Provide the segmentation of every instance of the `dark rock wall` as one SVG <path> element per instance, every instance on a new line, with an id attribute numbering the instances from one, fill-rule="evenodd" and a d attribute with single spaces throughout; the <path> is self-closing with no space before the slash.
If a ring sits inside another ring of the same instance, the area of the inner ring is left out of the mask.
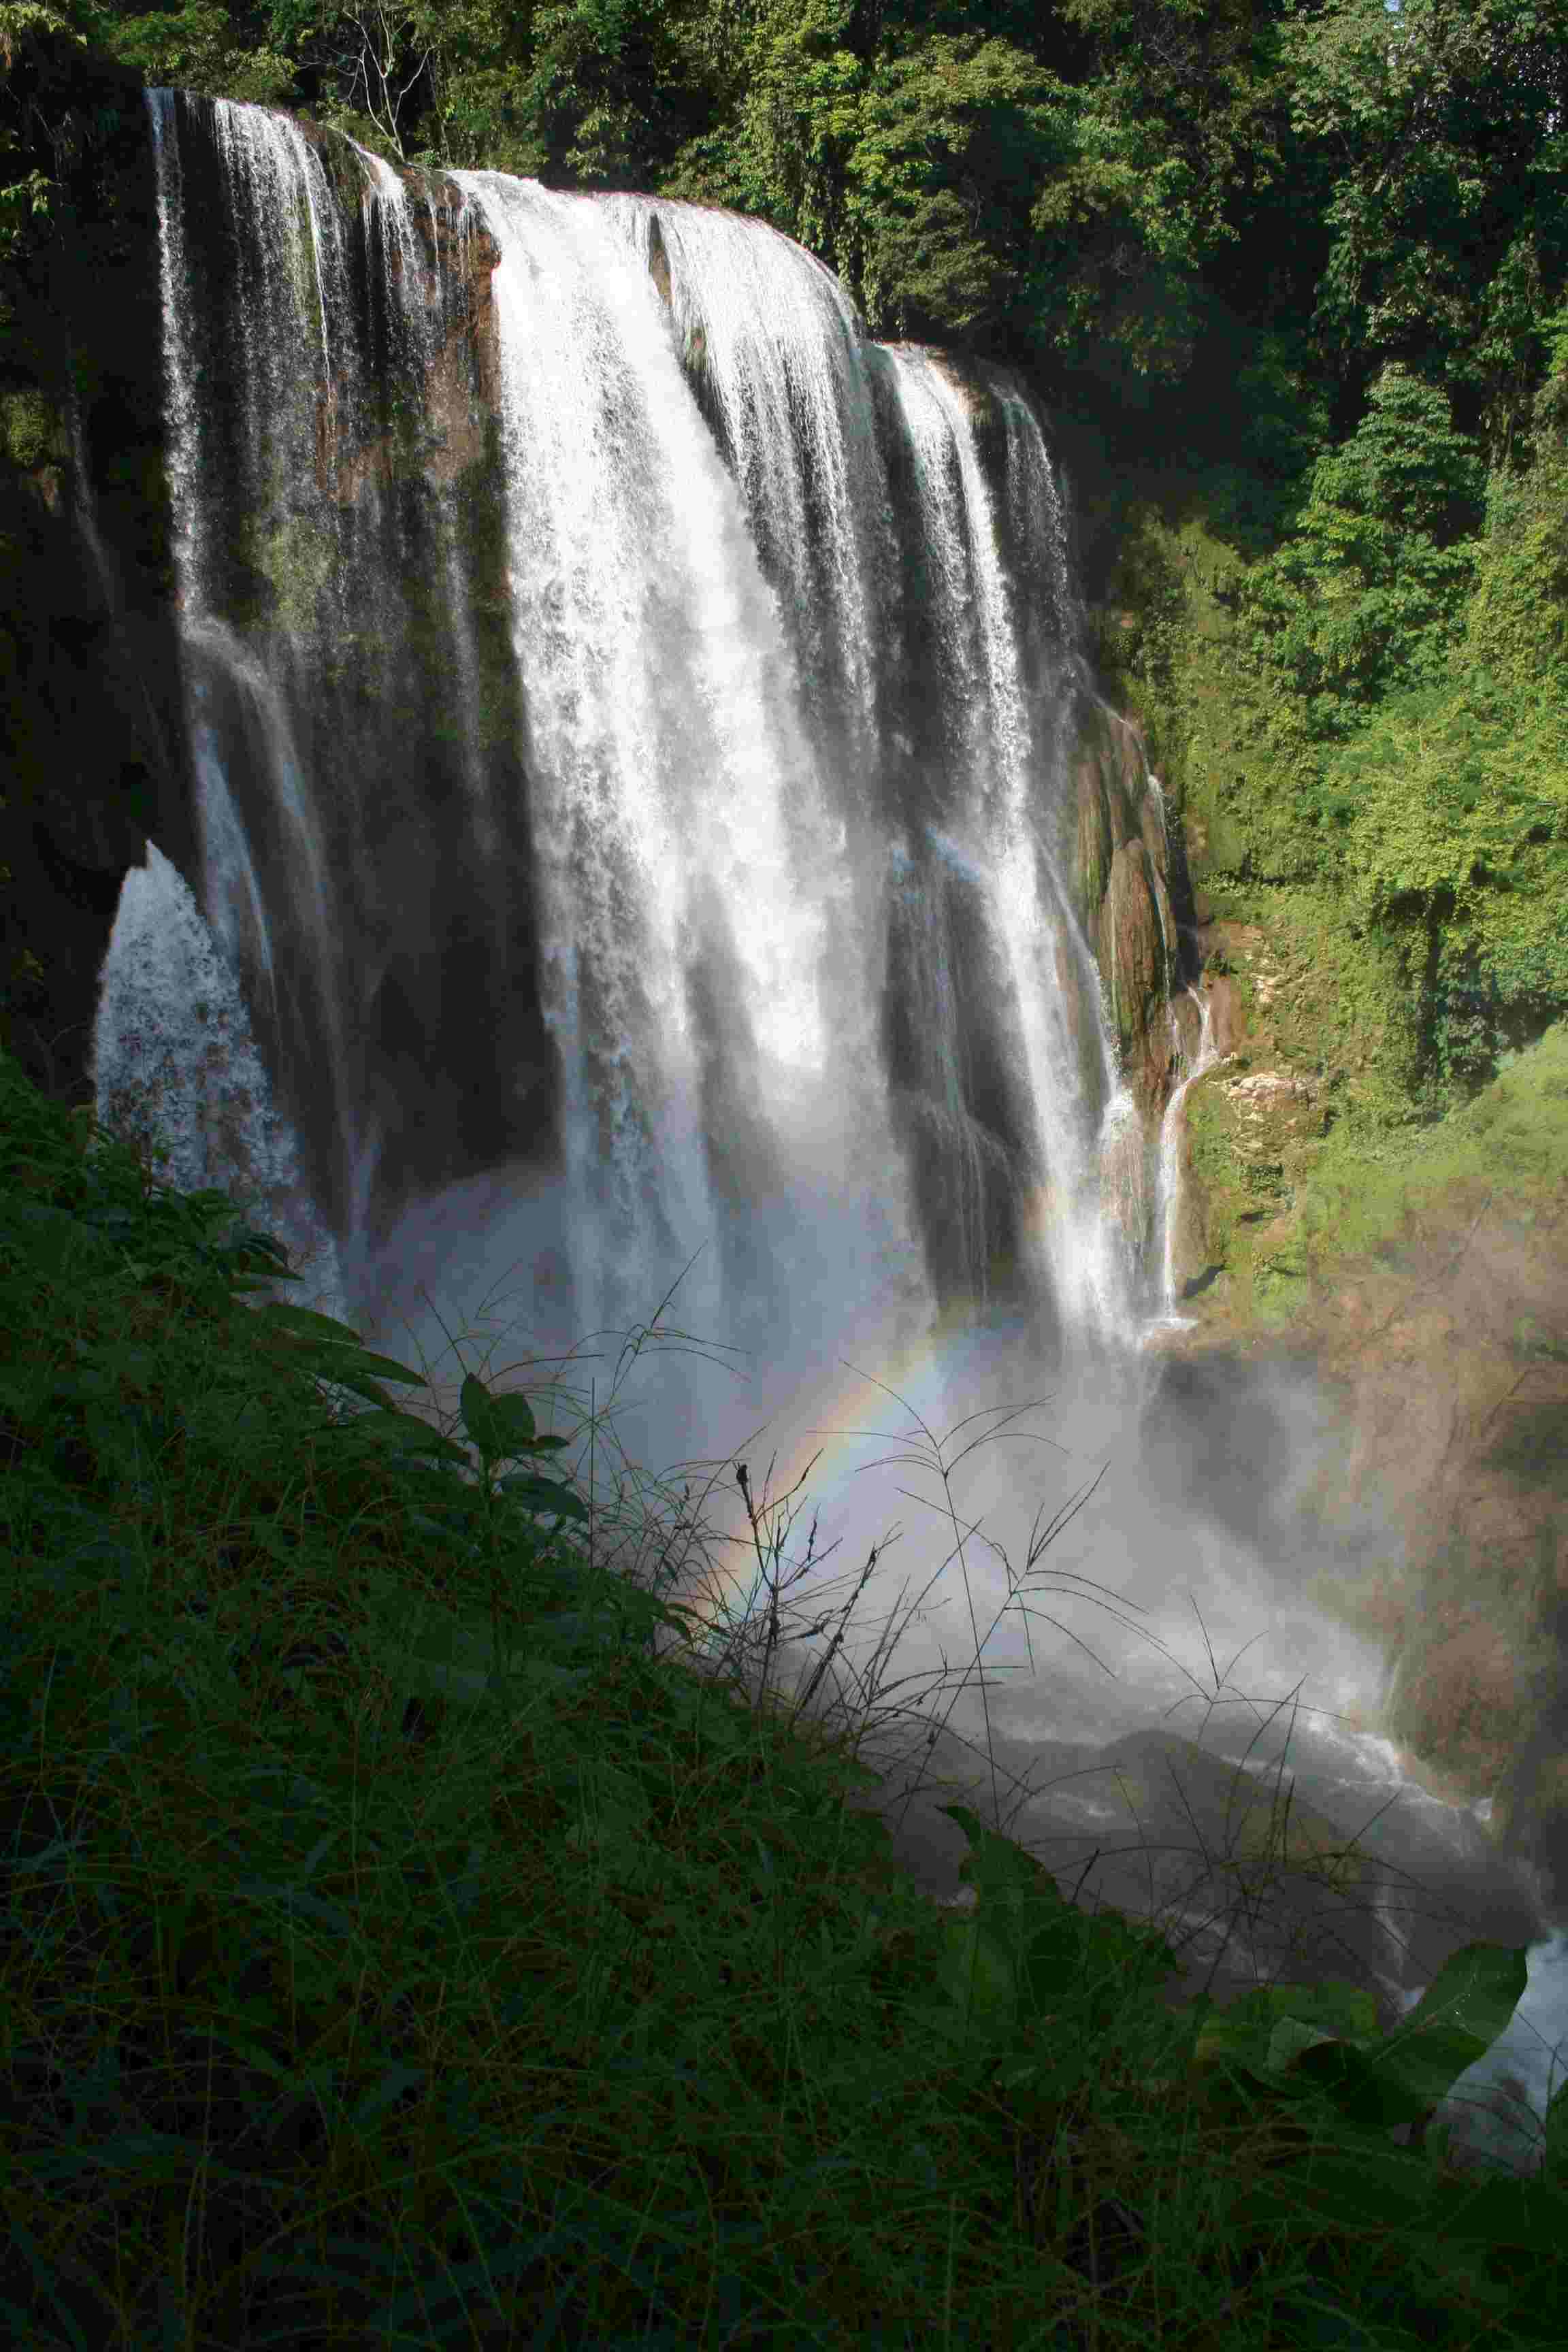
<path id="1" fill-rule="evenodd" d="M 26 125 L 26 145 L 9 168 L 43 170 L 57 184 L 51 220 L 0 276 L 0 1034 L 44 1091 L 74 1103 L 90 1099 L 89 1057 L 98 976 L 126 869 L 142 860 L 149 835 L 187 872 L 194 848 L 172 611 L 169 509 L 163 475 L 158 247 L 153 180 L 142 91 L 134 76 L 65 46 L 16 58 L 6 99 Z"/>

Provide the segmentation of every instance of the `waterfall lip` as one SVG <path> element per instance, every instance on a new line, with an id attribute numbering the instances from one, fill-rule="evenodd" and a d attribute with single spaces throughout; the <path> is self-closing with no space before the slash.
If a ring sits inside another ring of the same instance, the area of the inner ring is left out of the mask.
<path id="1" fill-rule="evenodd" d="M 845 334 L 858 346 L 869 341 L 864 316 L 837 276 L 810 249 L 767 222 L 686 200 L 626 191 L 589 199 L 604 206 L 607 215 L 646 254 L 651 227 L 657 223 L 662 234 L 667 225 L 677 232 L 678 254 L 670 259 L 672 290 L 676 283 L 675 258 L 686 265 L 679 283 L 685 299 L 696 301 L 696 263 L 690 252 L 679 252 L 679 230 L 687 225 L 700 230 L 706 224 L 720 224 L 720 235 L 741 228 L 752 254 L 773 247 L 779 256 L 787 256 L 789 268 L 826 297 Z"/>

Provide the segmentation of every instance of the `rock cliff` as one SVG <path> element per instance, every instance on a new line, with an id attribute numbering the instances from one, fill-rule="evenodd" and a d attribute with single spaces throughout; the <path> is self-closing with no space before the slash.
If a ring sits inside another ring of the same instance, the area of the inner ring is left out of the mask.
<path id="1" fill-rule="evenodd" d="M 7 160 L 9 169 L 42 168 L 55 184 L 51 219 L 27 238 L 0 276 L 5 330 L 0 347 L 0 1012 L 17 1055 L 35 1082 L 72 1101 L 88 1098 L 87 1063 L 98 976 L 124 875 L 153 832 L 179 864 L 190 860 L 189 790 L 172 614 L 170 520 L 163 466 L 156 207 L 142 91 L 134 75 L 47 40 L 17 54 L 9 93 L 29 127 L 31 148 Z"/>
<path id="2" fill-rule="evenodd" d="M 1482 1801 L 1496 1844 L 1536 1873 L 1543 1903 L 1568 1905 L 1568 1033 L 1559 1027 L 1511 1064 L 1474 1102 L 1424 1136 L 1324 1158 L 1343 1074 L 1309 1054 L 1286 1003 L 1293 987 L 1284 948 L 1257 924 L 1222 921 L 1203 930 L 1217 1063 L 1188 1090 L 1178 1269 L 1188 1328 L 1168 1339 L 1192 1391 L 1191 1425 L 1222 1415 L 1235 1384 L 1282 1366 L 1310 1380 L 1317 1404 L 1305 1508 L 1323 1556 L 1336 1559 L 1313 1598 L 1377 1642 L 1390 1659 L 1384 1729 L 1427 1786 L 1460 1803 Z M 1219 1507 L 1245 1484 L 1245 1465 L 1230 1465 L 1211 1490 Z"/>

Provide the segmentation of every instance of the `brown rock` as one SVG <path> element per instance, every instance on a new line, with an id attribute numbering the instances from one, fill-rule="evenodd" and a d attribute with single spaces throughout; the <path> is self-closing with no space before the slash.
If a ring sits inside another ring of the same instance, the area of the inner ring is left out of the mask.
<path id="1" fill-rule="evenodd" d="M 1167 941 L 1168 903 L 1163 906 L 1163 889 L 1142 839 L 1128 839 L 1116 849 L 1098 924 L 1098 955 L 1127 1076 L 1143 1108 L 1156 1108 L 1168 1087 L 1173 1055 L 1166 1007 L 1169 986 Z"/>
<path id="2" fill-rule="evenodd" d="M 1075 775 L 1074 898 L 1085 931 L 1096 953 L 1128 1081 L 1145 1111 L 1157 1111 L 1168 1089 L 1174 1064 L 1169 1014 L 1175 930 L 1167 888 L 1168 846 L 1162 803 L 1149 778 L 1142 738 L 1131 721 L 1096 703 L 1083 718 Z"/>

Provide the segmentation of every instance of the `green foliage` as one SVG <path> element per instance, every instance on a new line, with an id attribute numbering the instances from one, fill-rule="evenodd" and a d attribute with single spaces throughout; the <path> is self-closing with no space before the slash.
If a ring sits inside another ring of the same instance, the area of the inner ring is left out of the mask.
<path id="1" fill-rule="evenodd" d="M 1562 2108 L 1552 2111 L 1540 2180 L 1458 2177 L 1440 2137 L 1395 2146 L 1506 2022 L 1523 1981 L 1522 1955 L 1470 1947 L 1388 2036 L 1351 1986 L 1284 1984 L 1186 2011 L 1158 1999 L 1176 1930 L 1076 1909 L 1033 1858 L 960 1803 L 974 1910 L 940 1914 L 891 1865 L 885 1826 L 846 1801 L 868 1779 L 855 1745 L 746 1695 L 741 1675 L 692 1670 L 688 1637 L 717 1630 L 604 1554 L 616 1522 L 559 1465 L 579 1441 L 541 1432 L 530 1392 L 466 1375 L 447 1426 L 401 1410 L 387 1389 L 424 1383 L 332 1318 L 248 1297 L 289 1272 L 222 1194 L 171 1192 L 125 1145 L 38 1096 L 0 1061 L 0 1800 L 5 2042 L 0 2067 L 0 2291 L 16 2336 L 129 2347 L 168 2336 L 226 2346 L 540 2340 L 731 2343 L 759 2316 L 790 2342 L 948 2341 L 956 2302 L 978 2342 L 1014 2341 L 1020 2310 L 1051 2338 L 1105 2306 L 1078 2246 L 1115 2188 L 1141 2246 L 1117 2295 L 1132 2335 L 1209 2326 L 1218 2294 L 1237 2344 L 1271 2344 L 1282 2330 L 1400 2326 L 1436 2345 L 1543 2346 L 1561 2339 Z M 747 1490 L 773 1617 L 779 1554 Z M 656 1570 L 672 1532 L 650 1522 Z"/>
<path id="2" fill-rule="evenodd" d="M 37 55 L 45 41 L 60 38 L 78 47 L 85 47 L 84 36 L 73 26 L 70 12 L 48 0 L 0 0 L 0 66 L 8 75 L 20 60 Z"/>
<path id="3" fill-rule="evenodd" d="M 1254 671 L 1273 671 L 1309 732 L 1326 747 L 1297 789 L 1299 821 L 1317 844 L 1317 864 L 1342 887 L 1349 921 L 1405 937 L 1425 1045 L 1414 1082 L 1432 1109 L 1471 1092 L 1516 1048 L 1568 1007 L 1568 667 L 1563 656 L 1568 559 L 1563 532 L 1564 440 L 1551 385 L 1536 401 L 1536 462 L 1521 477 L 1497 471 L 1488 482 L 1485 535 L 1440 544 L 1461 522 L 1475 481 L 1472 456 L 1444 425 L 1427 388 L 1405 386 L 1403 406 L 1320 467 L 1297 541 L 1250 575 L 1243 599 Z M 1304 600 L 1294 612 L 1283 603 L 1286 580 Z M 1384 587 L 1367 584 L 1381 562 Z M 1447 578 L 1434 557 L 1455 562 Z"/>
<path id="4" fill-rule="evenodd" d="M 618 188 L 647 187 L 658 180 L 702 110 L 703 89 L 684 36 L 683 9 L 656 5 L 656 0 L 547 0 L 533 13 L 533 62 L 518 97 L 521 116 L 539 143 L 542 173 L 572 186 Z"/>
<path id="5" fill-rule="evenodd" d="M 1506 1062 L 1481 1091 L 1435 1123 L 1409 1129 L 1395 1143 L 1347 1122 L 1338 1128 L 1295 1192 L 1291 1216 L 1321 1280 L 1346 1263 L 1365 1263 L 1380 1251 L 1406 1241 L 1414 1220 L 1438 1227 L 1453 1224 L 1452 1202 L 1492 1198 L 1523 1219 L 1550 1223 L 1561 1216 L 1564 1170 L 1568 1170 L 1568 1024 L 1560 1023 Z"/>
<path id="6" fill-rule="evenodd" d="M 29 152 L 30 135 L 37 132 L 36 107 L 16 105 L 14 79 L 26 73 L 46 87 L 55 73 L 50 54 L 56 45 L 86 46 L 66 12 L 47 0 L 0 0 L 0 266 L 20 261 L 47 236 L 58 194 L 58 180 L 42 169 Z"/>
<path id="7" fill-rule="evenodd" d="M 1343 734 L 1379 697 L 1436 673 L 1456 641 L 1464 601 L 1473 581 L 1482 497 L 1481 469 L 1474 448 L 1453 429 L 1446 394 L 1391 362 L 1373 385 L 1366 414 L 1350 439 L 1317 461 L 1308 498 L 1289 541 L 1249 575 L 1245 594 L 1253 659 L 1275 671 L 1310 709 L 1312 730 L 1326 739 Z"/>
<path id="8" fill-rule="evenodd" d="M 1150 724 L 1156 757 L 1184 811 L 1198 870 L 1270 883 L 1275 898 L 1257 911 L 1286 948 L 1296 934 L 1289 886 L 1310 884 L 1325 971 L 1385 945 L 1404 972 L 1414 1039 L 1401 1077 L 1412 1107 L 1431 1118 L 1471 1093 L 1568 1006 L 1568 668 L 1563 653 L 1568 581 L 1561 378 L 1552 378 L 1533 403 L 1531 460 L 1521 474 L 1497 469 L 1486 482 L 1484 530 L 1465 537 L 1478 483 L 1474 451 L 1447 426 L 1444 396 L 1397 373 L 1384 375 L 1360 429 L 1316 466 L 1296 533 L 1277 554 L 1247 564 L 1194 523 L 1174 533 L 1149 509 L 1135 517 L 1114 589 L 1142 619 L 1122 650 L 1120 688 Z"/>
<path id="9" fill-rule="evenodd" d="M 845 163 L 847 225 L 867 312 L 880 331 L 922 332 L 960 339 L 998 320 L 1019 291 L 1029 192 L 1064 168 L 1072 147 L 1065 90 L 1024 51 L 999 40 L 938 35 L 906 55 L 880 60 L 868 76 Z"/>
<path id="10" fill-rule="evenodd" d="M 1430 1074 L 1444 1098 L 1468 1092 L 1491 1076 L 1500 1058 L 1568 1010 L 1568 697 L 1521 698 L 1477 670 L 1384 703 L 1366 730 L 1337 751 L 1324 768 L 1323 803 L 1362 915 L 1367 921 L 1415 929 L 1419 938 Z"/>
<path id="11" fill-rule="evenodd" d="M 1026 47 L 980 32 L 891 27 L 868 49 L 848 0 L 811 0 L 810 5 L 764 16 L 752 35 L 733 129 L 702 134 L 683 151 L 664 184 L 670 193 L 763 214 L 821 254 L 847 278 L 878 332 L 1030 345 L 1053 364 L 1107 366 L 1128 383 L 1180 377 L 1190 353 L 1198 221 L 1191 171 L 1153 126 L 1065 82 Z"/>
<path id="12" fill-rule="evenodd" d="M 42 394 L 29 386 L 0 394 L 0 447 L 8 462 L 22 471 L 32 471 L 52 460 L 58 462 L 67 457 L 68 446 L 61 421 Z"/>
<path id="13" fill-rule="evenodd" d="M 1478 666 L 1498 679 L 1507 679 L 1520 701 L 1530 702 L 1547 691 L 1561 693 L 1568 657 L 1568 309 L 1560 309 L 1542 322 L 1542 338 L 1549 341 L 1553 370 L 1531 403 L 1531 461 L 1521 473 L 1495 472 L 1489 483 L 1486 547 L 1466 620 L 1466 651 Z"/>
<path id="14" fill-rule="evenodd" d="M 207 95 L 261 104 L 277 104 L 295 95 L 294 65 L 281 48 L 248 42 L 223 0 L 183 0 L 178 7 L 132 15 L 105 0 L 77 0 L 75 14 L 95 47 L 138 72 L 149 86 L 179 86 Z"/>
<path id="15" fill-rule="evenodd" d="M 1562 0 L 1485 0 L 1458 10 L 1439 0 L 1406 0 L 1393 13 L 1379 0 L 1331 0 L 1324 8 L 1291 13 L 1280 33 L 1297 132 L 1335 154 L 1334 179 L 1324 216 L 1331 239 L 1318 294 L 1317 323 L 1347 381 L 1395 357 L 1428 382 L 1464 389 L 1482 416 L 1489 462 L 1505 456 L 1538 375 L 1537 322 L 1568 260 L 1568 205 L 1562 170 L 1568 16 Z"/>
<path id="16" fill-rule="evenodd" d="M 1196 263 L 1203 246 L 1198 189 L 1191 166 L 1167 145 L 1159 124 L 1131 115 L 1096 92 L 1080 94 L 1072 110 L 1072 154 L 1065 168 L 1044 176 L 1030 218 L 1041 247 L 1030 259 L 1038 337 L 1083 364 L 1097 344 L 1110 343 L 1131 377 L 1174 382 L 1188 369 L 1196 321 Z"/>
<path id="17" fill-rule="evenodd" d="M 1268 330 L 1239 339 L 1239 350 L 1223 351 L 1215 372 L 1216 432 L 1194 435 L 1194 458 L 1201 506 L 1210 535 L 1255 561 L 1267 556 L 1289 537 L 1308 492 L 1315 462 L 1332 446 L 1329 404 L 1321 378 L 1300 335 Z M 1209 452 L 1216 444 L 1225 454 L 1210 458 Z"/>
<path id="18" fill-rule="evenodd" d="M 1238 658 L 1237 615 L 1250 576 L 1237 550 L 1216 536 L 1201 507 L 1175 524 L 1148 498 L 1127 509 L 1107 599 L 1132 626 L 1102 633 L 1097 648 L 1114 696 L 1144 727 L 1152 765 L 1164 780 L 1170 803 L 1184 820 L 1195 871 L 1204 876 L 1242 877 L 1282 886 L 1311 880 L 1321 869 L 1321 842 L 1303 815 L 1321 774 L 1321 751 L 1309 730 L 1307 709 L 1272 668 Z"/>
<path id="19" fill-rule="evenodd" d="M 805 5 L 762 9 L 743 26 L 730 49 L 734 87 L 730 118 L 695 136 L 674 160 L 662 184 L 666 193 L 697 201 L 721 203 L 767 217 L 855 280 L 845 216 L 846 176 L 859 134 L 867 66 L 863 50 L 852 45 L 855 13 L 850 0 L 805 0 Z"/>

